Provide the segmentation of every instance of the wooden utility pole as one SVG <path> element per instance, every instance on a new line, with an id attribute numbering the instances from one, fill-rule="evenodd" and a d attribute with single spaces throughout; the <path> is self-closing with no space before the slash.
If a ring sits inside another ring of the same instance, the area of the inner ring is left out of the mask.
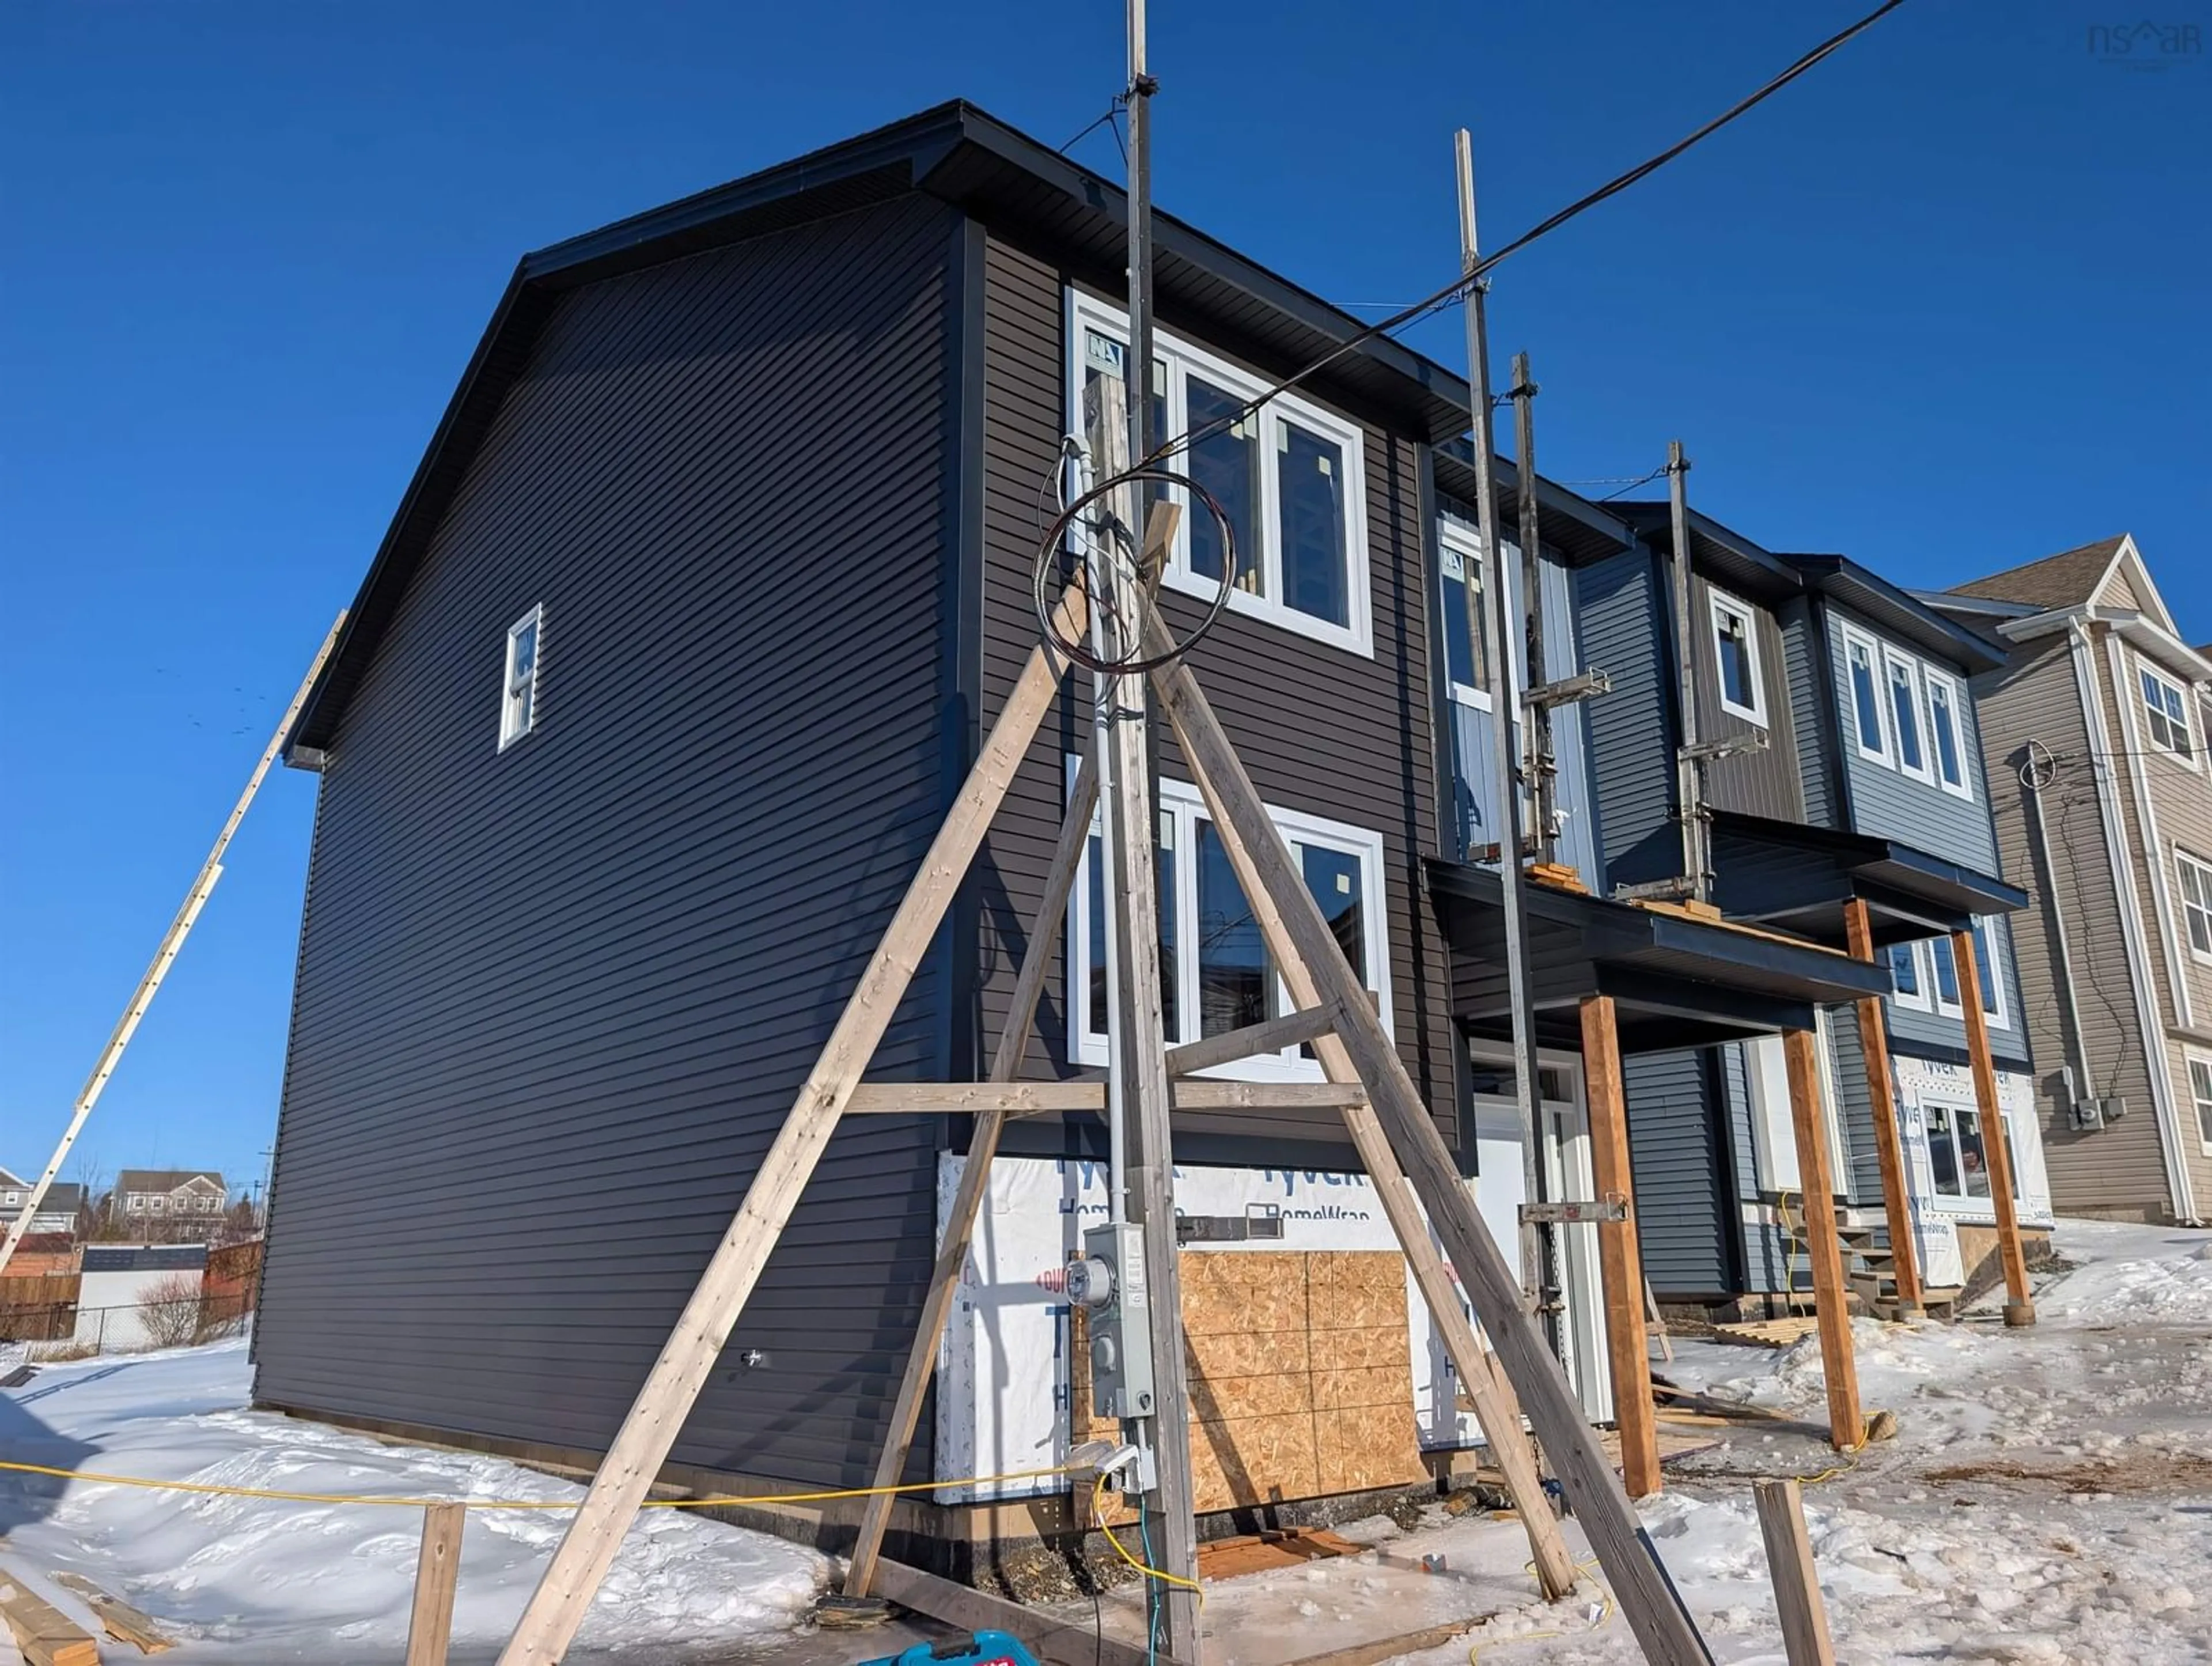
<path id="1" fill-rule="evenodd" d="M 0 1273 L 3 1271 L 46 1195 L 222 875 L 223 855 L 283 746 L 342 629 L 346 617 L 342 611 L 324 639 L 185 896 L 76 1099 L 66 1129 L 0 1248 Z"/>
<path id="2" fill-rule="evenodd" d="M 1784 1036 L 1784 1058 L 1804 1205 L 1804 1228 L 1814 1279 L 1816 1320 L 1820 1342 L 1832 1445 L 1839 1451 L 1856 1450 L 1864 1441 L 1840 1242 L 1836 1228 L 1833 1185 L 1815 1039 L 1809 1031 L 1789 1031 Z"/>
<path id="3" fill-rule="evenodd" d="M 1614 1408 L 1621 1444 L 1621 1470 L 1626 1490 L 1632 1499 L 1656 1493 L 1662 1485 L 1650 1374 L 1647 1293 L 1642 1268 L 1630 1154 L 1630 1144 L 1614 1000 L 1596 994 L 1580 1002 L 1585 1091 L 1590 1132 L 1594 1185 L 1600 1202 L 1621 1204 L 1624 1218 L 1596 1225 Z"/>
<path id="4" fill-rule="evenodd" d="M 2036 1313 L 2030 1292 L 2015 1203 L 2010 1152 L 2007 1143 L 1985 1012 L 1982 1002 L 1978 956 L 1972 931 L 1954 932 L 1950 939 L 1955 962 L 1971 1068 L 1979 1112 L 1984 1164 L 1990 1184 L 2000 1256 L 2008 1293 L 2003 1317 L 2007 1326 L 2025 1327 L 2036 1323 Z"/>
<path id="5" fill-rule="evenodd" d="M 1855 1003 L 1874 1124 L 1898 1307 L 1906 1315 L 1920 1311 L 1923 1299 L 1905 1153 L 1896 1107 L 1882 998 L 1871 995 Z M 1863 897 L 1851 897 L 1844 905 L 1849 951 L 1854 958 L 1872 964 L 1877 958 L 1868 904 Z"/>
<path id="6" fill-rule="evenodd" d="M 1534 1203 L 1540 1196 L 1538 1159 L 1541 1132 L 1534 1010 L 1528 958 L 1526 887 L 1519 802 L 1519 753 L 1510 587 L 1505 581 L 1498 530 L 1495 438 L 1486 336 L 1486 280 L 1475 277 L 1465 301 L 1480 574 L 1466 589 L 1471 643 L 1485 640 L 1478 594 L 1487 593 L 1495 795 L 1492 812 L 1498 852 L 1509 989 L 1515 1098 L 1519 1120 L 1524 1201 Z M 1470 133 L 1462 128 L 1455 135 L 1455 155 L 1463 272 L 1473 278 L 1480 262 Z M 1523 1304 L 1534 1311 L 1544 1298 L 1547 1259 L 1540 1227 L 1524 1221 L 1519 1233 Z"/>

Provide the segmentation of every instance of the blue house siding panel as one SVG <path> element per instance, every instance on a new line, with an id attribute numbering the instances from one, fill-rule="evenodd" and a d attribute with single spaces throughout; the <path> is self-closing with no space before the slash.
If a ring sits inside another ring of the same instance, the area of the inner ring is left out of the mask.
<path id="1" fill-rule="evenodd" d="M 1735 1275 L 1726 1248 L 1731 1201 L 1723 1176 L 1720 1105 L 1715 1101 L 1705 1055 L 1697 1050 L 1632 1055 L 1623 1063 L 1641 1251 L 1647 1279 L 1656 1292 L 1687 1297 L 1724 1293 L 1732 1288 Z"/>
<path id="2" fill-rule="evenodd" d="M 1782 608 L 1779 617 L 1802 781 L 1806 822 L 1812 825 L 1836 829 L 1842 824 L 1843 809 L 1836 778 L 1838 747 L 1831 713 L 1834 708 L 1824 683 L 1826 657 L 1809 602 L 1800 597 Z"/>
<path id="3" fill-rule="evenodd" d="M 1850 1169 L 1846 1190 L 1848 1201 L 1855 1207 L 1880 1207 L 1883 1200 L 1873 1106 L 1855 1008 L 1845 1005 L 1827 1009 L 1827 1033 L 1839 1100 L 1838 1112 Z"/>
<path id="4" fill-rule="evenodd" d="M 1599 873 L 1600 816 L 1589 779 L 1587 702 L 1553 708 L 1553 750 L 1558 769 L 1556 793 L 1563 820 L 1558 842 L 1559 860 L 1592 881 Z M 1548 554 L 1540 565 L 1546 641 L 1546 677 L 1553 681 L 1577 674 L 1586 667 L 1581 658 L 1575 616 L 1575 587 L 1572 574 Z"/>
<path id="5" fill-rule="evenodd" d="M 1668 877 L 1680 871 L 1680 834 L 1672 818 L 1674 733 L 1656 570 L 1649 552 L 1636 549 L 1575 574 L 1580 664 L 1605 669 L 1613 690 L 1583 705 L 1590 769 L 1597 804 L 1601 889 Z"/>
<path id="6" fill-rule="evenodd" d="M 1992 1056 L 2002 1065 L 2027 1069 L 2031 1057 L 2026 1030 L 2020 1018 L 2021 994 L 2011 938 L 2012 921 L 2000 915 L 1985 921 L 1985 934 L 2004 979 L 2002 1023 L 1990 1022 L 1990 1040 Z M 1964 1020 L 1939 1012 L 1904 1006 L 1892 999 L 1886 1008 L 1893 1050 L 1920 1053 L 1928 1057 L 1955 1059 L 1962 1055 L 1966 1044 Z M 1972 998 L 1971 992 L 1962 990 L 1962 996 Z"/>

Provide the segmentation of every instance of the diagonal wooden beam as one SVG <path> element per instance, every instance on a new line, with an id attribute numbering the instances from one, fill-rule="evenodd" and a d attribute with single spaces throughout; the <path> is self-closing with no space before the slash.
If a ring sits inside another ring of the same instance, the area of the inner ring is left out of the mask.
<path id="1" fill-rule="evenodd" d="M 898 1483 L 915 1438 L 924 1395 L 930 1382 L 988 1187 L 990 1169 L 1008 1116 L 994 1110 L 978 1116 L 901 1383 L 873 1481 L 876 1487 Z M 1086 755 L 1075 782 L 1016 978 L 1005 1023 L 997 1039 L 988 1073 L 993 1084 L 1014 1084 L 1023 1071 L 1044 987 L 1056 958 L 1054 952 L 1089 836 L 1098 781 L 1095 752 Z M 868 1500 L 843 1584 L 846 1596 L 866 1595 L 876 1576 L 894 1495 L 879 1493 Z"/>
<path id="2" fill-rule="evenodd" d="M 1156 690 L 1218 830 L 1232 826 L 1243 839 L 1255 873 L 1246 900 L 1270 897 L 1285 980 L 1294 957 L 1313 982 L 1291 990 L 1300 1006 L 1331 995 L 1341 1003 L 1343 1059 L 1367 1087 L 1384 1134 L 1489 1328 L 1495 1347 L 1649 1661 L 1655 1666 L 1711 1666 L 1711 1657 L 1626 1499 L 1556 1360 L 1520 1304 L 1518 1280 L 1494 1244 L 1394 1043 L 1358 983 L 1252 783 L 1188 666 L 1176 658 L 1152 672 Z M 1146 618 L 1146 650 L 1154 655 L 1172 652 L 1175 641 L 1155 613 Z M 1401 1240 L 1411 1256 L 1418 1233 L 1401 1227 Z M 1354 1111 L 1346 1124 L 1360 1138 Z"/>
<path id="3" fill-rule="evenodd" d="M 1065 668 L 1042 643 L 1030 654 L 906 893 L 645 1383 L 500 1657 L 501 1666 L 556 1666 L 572 1642 L 641 1504 L 666 1458 L 823 1152 L 970 865 L 1057 691 Z M 1079 587 L 1068 587 L 1054 620 L 1062 640 L 1079 640 L 1088 625 L 1088 605 Z"/>
<path id="4" fill-rule="evenodd" d="M 1923 1298 L 1901 1130 L 1898 1118 L 1882 998 L 1871 995 L 1855 1003 L 1875 1137 L 1888 1237 L 1899 1307 L 1907 1312 L 1919 1311 Z M 1851 897 L 1844 903 L 1848 947 L 1853 958 L 1871 964 L 1877 960 L 1869 907 L 1863 897 Z"/>

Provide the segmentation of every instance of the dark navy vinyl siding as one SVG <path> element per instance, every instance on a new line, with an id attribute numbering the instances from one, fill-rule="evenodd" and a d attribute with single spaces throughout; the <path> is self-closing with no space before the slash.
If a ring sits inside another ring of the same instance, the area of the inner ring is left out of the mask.
<path id="1" fill-rule="evenodd" d="M 1799 769 L 1794 709 L 1783 635 L 1775 614 L 1765 605 L 1723 588 L 1721 593 L 1748 611 L 1753 620 L 1765 721 L 1762 725 L 1723 708 L 1711 601 L 1717 589 L 1702 574 L 1692 573 L 1692 652 L 1695 672 L 1699 737 L 1705 741 L 1765 731 L 1768 744 L 1764 751 L 1738 753 L 1711 761 L 1705 769 L 1706 798 L 1712 806 L 1790 821 L 1802 821 L 1806 810 Z"/>
<path id="2" fill-rule="evenodd" d="M 1376 832 L 1383 839 L 1391 1002 L 1400 1051 L 1449 1140 L 1458 1137 L 1446 958 L 1419 862 L 1436 849 L 1437 786 L 1429 654 L 1431 572 L 1426 561 L 1419 445 L 1363 425 L 1373 656 L 1366 658 L 1231 611 L 1191 656 L 1208 699 L 1267 802 Z M 1029 595 L 1039 528 L 1037 508 L 1068 420 L 1064 344 L 1066 274 L 1052 263 L 994 234 L 987 252 L 983 688 L 987 718 L 1001 702 L 1040 634 Z M 1062 817 L 1066 757 L 1078 750 L 1077 708 L 1088 712 L 1088 677 L 1077 702 L 1065 701 L 1024 763 L 981 861 L 980 1000 L 986 1044 L 996 1043 Z M 1262 1122 L 1250 1117 L 1178 1118 L 1176 1150 L 1194 1160 L 1263 1165 L 1279 1160 L 1352 1159 L 1334 1113 Z M 1029 1066 L 1032 1076 L 1068 1070 L 1064 945 L 1061 975 L 1051 980 Z M 1027 1118 L 1010 1129 L 1009 1149 L 1062 1151 L 1092 1130 Z M 1163 605 L 1180 635 L 1197 623 L 1199 604 L 1170 591 Z M 1172 736 L 1159 726 L 1162 776 L 1189 780 Z M 1203 319 L 1163 319 L 1185 338 L 1208 341 Z"/>
<path id="3" fill-rule="evenodd" d="M 1729 1247 L 1735 1211 L 1723 1123 L 1726 1108 L 1715 1091 L 1712 1049 L 1632 1055 L 1623 1061 L 1639 1243 L 1646 1279 L 1658 1295 L 1689 1298 L 1728 1293 L 1736 1287 Z"/>
<path id="4" fill-rule="evenodd" d="M 1595 888 L 1601 891 L 1678 874 L 1681 867 L 1680 833 L 1672 816 L 1675 735 L 1669 670 L 1664 650 L 1657 573 L 1650 553 L 1638 548 L 1577 571 L 1575 613 L 1581 664 L 1607 671 L 1613 691 L 1583 703 L 1589 778 L 1594 790 L 1602 868 Z"/>
<path id="5" fill-rule="evenodd" d="M 1872 1097 L 1855 1007 L 1839 1006 L 1826 1009 L 1826 1030 L 1840 1101 L 1838 1115 L 1851 1170 L 1848 1177 L 1848 1200 L 1854 1207 L 1879 1208 L 1884 1203 Z"/>
<path id="6" fill-rule="evenodd" d="M 1822 632 L 1808 599 L 1791 599 L 1779 612 L 1778 617 L 1804 806 L 1804 819 L 1811 825 L 1835 829 L 1844 824 L 1832 690 L 1827 672 Z"/>
<path id="7" fill-rule="evenodd" d="M 256 1398 L 289 1408 L 584 1449 L 604 1449 L 675 1321 L 933 833 L 945 804 L 947 326 L 957 307 L 958 218 L 911 198 L 561 295 L 337 727 L 323 777 L 294 1012 L 257 1347 Z M 675 1461 L 823 1485 L 859 1482 L 872 1466 L 932 1257 L 937 1126 L 872 1116 L 838 1131 L 674 1450 Z M 536 730 L 501 753 L 495 747 L 506 629 L 538 604 L 544 607 Z M 876 1073 L 911 1079 L 943 1068 L 946 1031 L 933 964 L 893 1021 Z"/>

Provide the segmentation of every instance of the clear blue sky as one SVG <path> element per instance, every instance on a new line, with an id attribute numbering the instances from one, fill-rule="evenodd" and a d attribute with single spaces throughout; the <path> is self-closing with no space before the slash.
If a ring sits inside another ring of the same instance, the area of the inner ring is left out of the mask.
<path id="1" fill-rule="evenodd" d="M 384 0 L 20 0 L 0 13 L 0 141 L 9 161 L 0 331 L 0 1165 L 33 1169 L 317 640 L 358 580 L 519 253 L 958 94 L 1055 144 L 1101 112 L 1121 76 L 1120 3 L 415 5 Z M 1644 473 L 1683 436 L 1699 506 L 1775 547 L 1843 550 L 1910 584 L 1941 584 L 2131 529 L 2194 639 L 2211 639 L 2212 60 L 2136 74 L 2092 59 L 2088 4 L 1914 0 L 1841 55 L 1688 157 L 1499 271 L 1492 343 L 1534 355 L 1543 471 L 1566 482 Z M 1368 13 L 1332 5 L 1153 0 L 1161 204 L 1332 300 L 1398 302 L 1442 283 L 1455 261 L 1449 134 L 1474 130 L 1486 237 L 1494 244 L 1695 125 L 1862 9 L 1852 3 L 1407 3 Z M 257 1177 L 274 1128 L 313 795 L 310 777 L 276 776 L 233 849 L 229 873 L 80 1146 L 88 1167 L 206 1164 Z M 1426 325 L 1415 344 L 1460 364 L 1457 318 Z M 2208 0 L 2161 0 L 2156 16 L 2212 32 Z M 1103 131 L 1076 154 L 1119 173 Z"/>

